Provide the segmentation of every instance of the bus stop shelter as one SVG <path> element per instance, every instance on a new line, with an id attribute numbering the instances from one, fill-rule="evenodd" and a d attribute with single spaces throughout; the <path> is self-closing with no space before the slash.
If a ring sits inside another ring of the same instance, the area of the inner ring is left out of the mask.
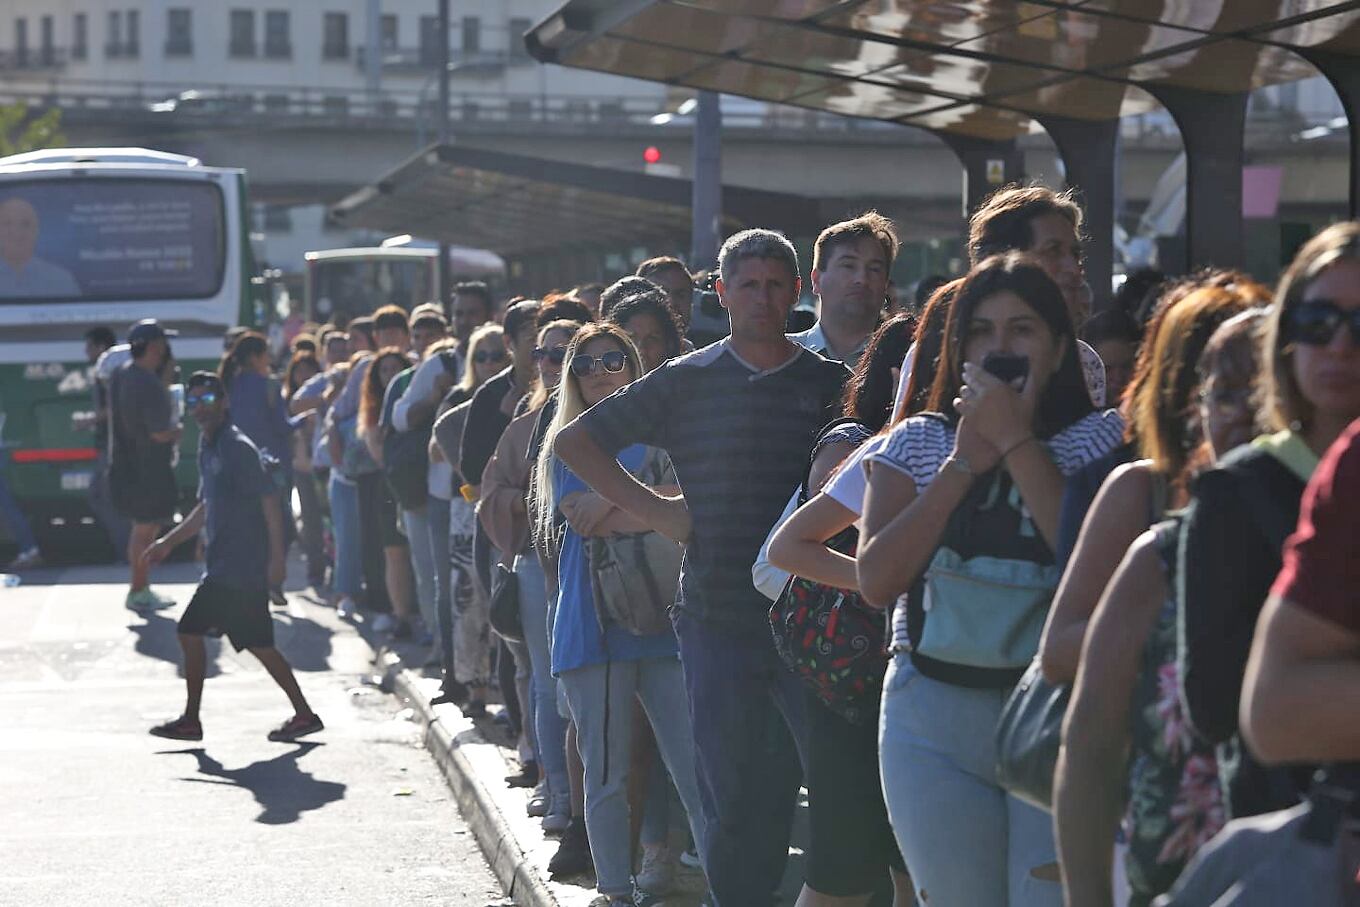
<path id="1" fill-rule="evenodd" d="M 1024 178 L 1016 138 L 1039 129 L 1048 132 L 1064 161 L 1066 182 L 1083 193 L 1087 217 L 1088 271 L 1093 286 L 1110 286 L 1119 117 L 1166 108 L 1181 132 L 1187 160 L 1186 260 L 1194 265 L 1239 265 L 1243 255 L 1242 194 L 1243 140 L 1249 93 L 1254 89 L 1322 74 L 1334 86 L 1346 111 L 1351 145 L 1349 211 L 1356 217 L 1360 179 L 1357 106 L 1360 101 L 1360 2 L 1306 0 L 1045 0 L 1005 3 L 982 0 L 570 0 L 526 35 L 529 51 L 542 61 L 921 128 L 937 134 L 957 155 L 965 173 L 964 203 L 969 210 L 997 186 Z"/>
<path id="2" fill-rule="evenodd" d="M 685 248 L 690 239 L 692 182 L 686 179 L 610 169 L 446 144 L 432 146 L 332 207 L 329 214 L 340 224 L 396 234 L 408 233 L 441 242 L 494 250 L 537 287 L 552 285 L 554 273 L 581 272 L 572 263 L 642 247 L 653 250 Z M 775 227 L 793 236 L 813 236 L 820 228 L 824 215 L 816 199 L 739 187 L 726 187 L 723 196 L 722 228 L 729 232 L 755 225 Z"/>

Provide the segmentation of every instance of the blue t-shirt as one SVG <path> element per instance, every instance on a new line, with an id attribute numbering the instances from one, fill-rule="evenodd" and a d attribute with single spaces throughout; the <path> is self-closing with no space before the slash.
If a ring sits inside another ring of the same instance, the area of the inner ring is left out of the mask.
<path id="1" fill-rule="evenodd" d="M 234 377 L 228 391 L 233 422 L 257 447 L 279 461 L 285 471 L 291 471 L 291 435 L 293 428 L 277 383 L 255 372 L 243 371 Z"/>
<path id="2" fill-rule="evenodd" d="M 247 589 L 262 589 L 266 586 L 268 563 L 268 535 L 261 498 L 276 491 L 268 471 L 273 463 L 229 420 L 210 441 L 206 436 L 200 438 L 198 461 L 200 479 L 199 496 L 205 507 L 204 539 L 205 551 L 204 578 Z"/>
<path id="3" fill-rule="evenodd" d="M 665 657 L 678 657 L 678 646 L 674 633 L 669 629 L 653 636 L 638 637 L 616 626 L 609 626 L 602 637 L 594 603 L 588 557 L 585 540 L 566 525 L 559 563 L 559 593 L 552 639 L 552 672 L 555 676 L 570 670 L 603 663 Z M 569 494 L 591 490 L 559 460 L 554 458 L 554 506 Z M 646 448 L 641 444 L 628 447 L 618 454 L 617 460 L 628 472 L 635 472 L 641 467 Z"/>

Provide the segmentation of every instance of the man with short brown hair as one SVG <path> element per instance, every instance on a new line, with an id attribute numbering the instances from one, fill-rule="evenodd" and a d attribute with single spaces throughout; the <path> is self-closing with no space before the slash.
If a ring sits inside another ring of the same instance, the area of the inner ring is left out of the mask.
<path id="1" fill-rule="evenodd" d="M 789 338 L 826 358 L 841 362 L 851 369 L 857 363 L 879 323 L 885 306 L 889 275 L 899 247 L 899 241 L 892 221 L 874 211 L 868 211 L 855 218 L 832 225 L 823 230 L 815 242 L 810 279 L 814 294 L 818 297 L 818 321 L 809 329 Z"/>

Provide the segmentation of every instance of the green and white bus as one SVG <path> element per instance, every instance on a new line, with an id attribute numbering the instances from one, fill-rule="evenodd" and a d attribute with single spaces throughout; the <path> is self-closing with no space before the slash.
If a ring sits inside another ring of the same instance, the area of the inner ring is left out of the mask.
<path id="1" fill-rule="evenodd" d="M 86 500 L 96 457 L 93 434 L 81 424 L 92 405 L 93 367 L 86 361 L 83 336 L 92 326 L 107 326 L 121 339 L 134 322 L 150 316 L 179 331 L 171 346 L 182 373 L 218 366 L 226 328 L 257 323 L 260 308 L 252 293 L 254 265 L 249 242 L 245 175 L 243 170 L 203 166 L 197 158 L 138 148 L 72 148 L 46 150 L 0 158 L 0 442 L 6 447 L 10 485 L 39 537 L 57 542 L 94 523 Z M 177 472 L 187 498 L 194 493 L 196 433 L 187 425 Z"/>

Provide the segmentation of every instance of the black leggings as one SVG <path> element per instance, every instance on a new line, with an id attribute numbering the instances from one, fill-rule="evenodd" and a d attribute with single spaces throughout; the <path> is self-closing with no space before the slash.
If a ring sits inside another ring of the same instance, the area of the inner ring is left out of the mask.
<path id="1" fill-rule="evenodd" d="M 376 472 L 357 477 L 363 576 L 366 593 L 365 604 L 368 609 L 377 612 L 391 612 L 392 608 L 386 587 L 384 549 L 389 533 L 383 530 L 384 508 L 383 499 L 387 489 L 385 480 L 381 474 Z"/>

